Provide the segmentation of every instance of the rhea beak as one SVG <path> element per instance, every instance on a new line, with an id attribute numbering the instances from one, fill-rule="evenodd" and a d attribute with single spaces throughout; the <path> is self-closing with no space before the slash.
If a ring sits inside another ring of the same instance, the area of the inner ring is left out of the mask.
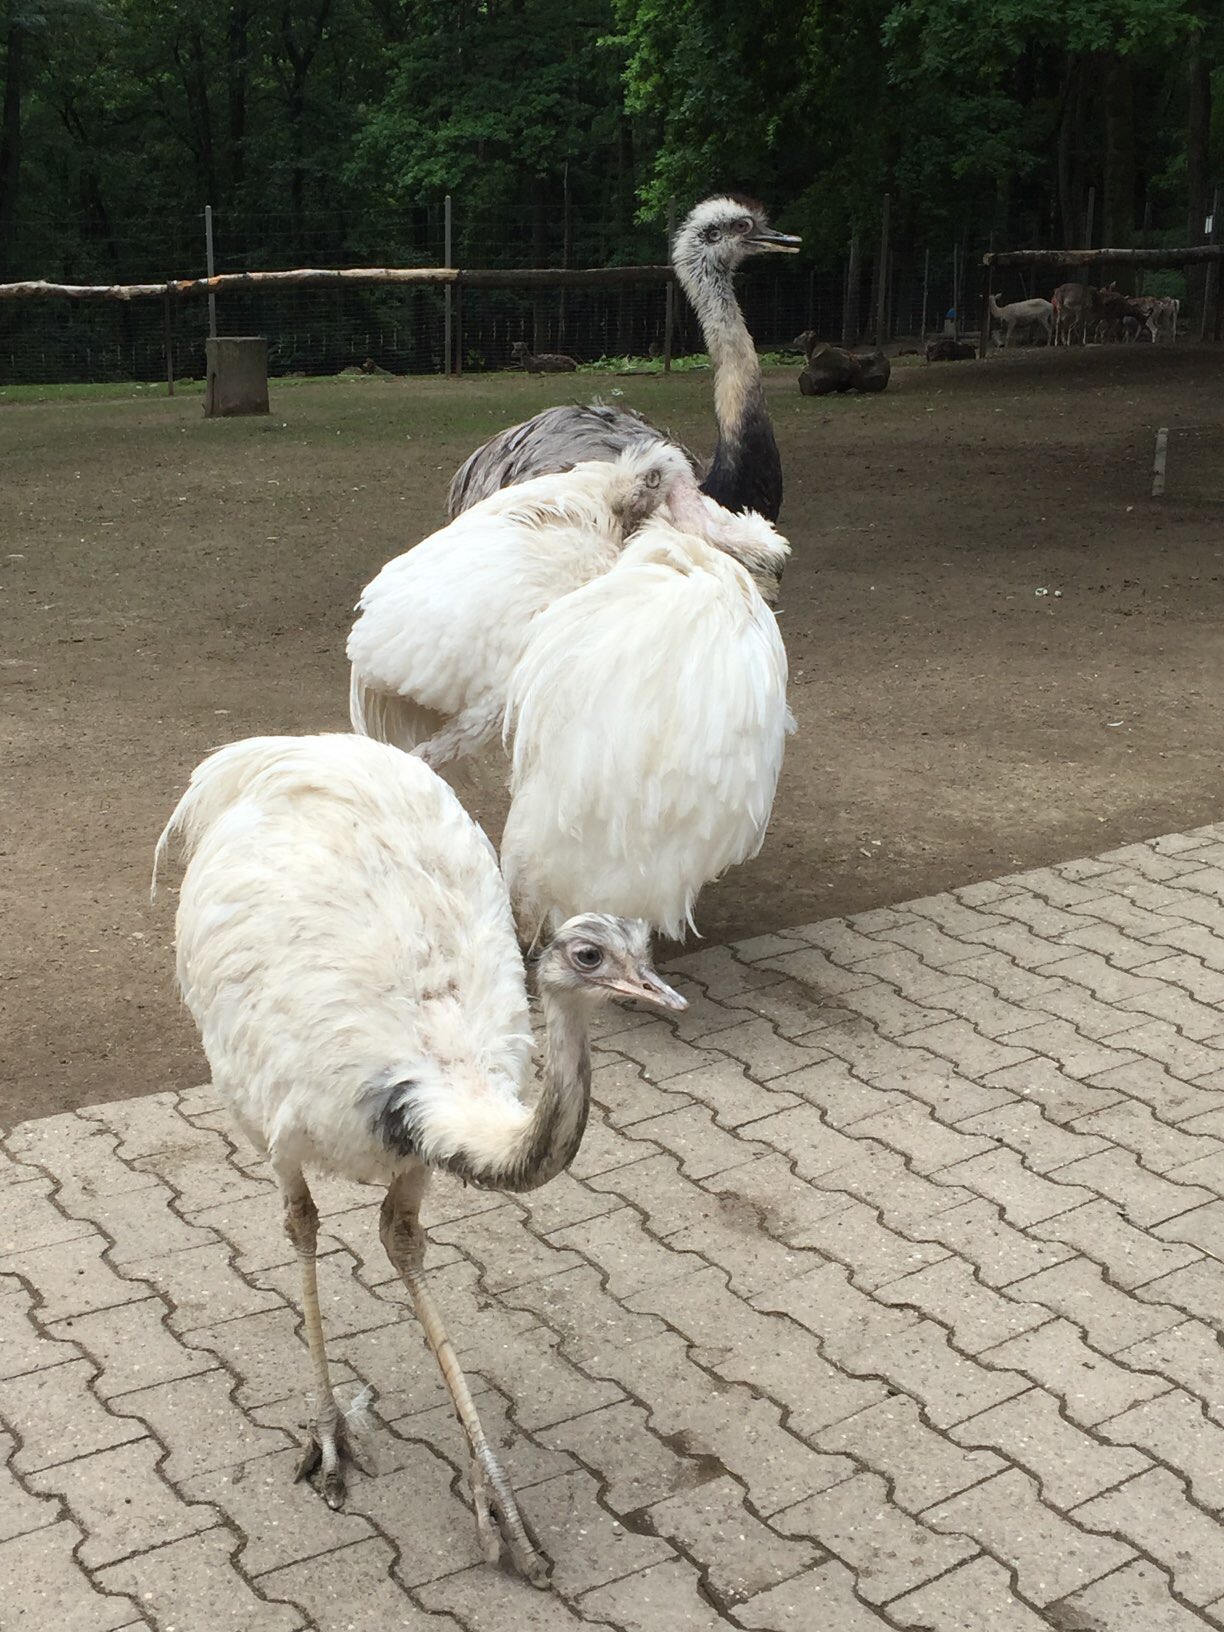
<path id="1" fill-rule="evenodd" d="M 687 1001 L 682 995 L 666 984 L 649 964 L 643 963 L 638 966 L 635 976 L 608 981 L 608 988 L 618 995 L 628 997 L 665 1010 L 681 1011 L 687 1008 Z"/>
<path id="2" fill-rule="evenodd" d="M 802 237 L 781 233 L 769 227 L 760 227 L 745 240 L 747 245 L 751 250 L 786 253 L 797 253 L 802 243 Z"/>

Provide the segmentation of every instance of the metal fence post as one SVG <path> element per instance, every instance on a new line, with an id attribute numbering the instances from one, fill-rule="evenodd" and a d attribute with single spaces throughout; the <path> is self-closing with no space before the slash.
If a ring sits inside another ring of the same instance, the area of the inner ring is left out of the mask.
<path id="1" fill-rule="evenodd" d="M 674 334 L 676 285 L 674 279 L 665 284 L 665 317 L 663 359 L 664 373 L 670 373 L 672 365 Z M 675 229 L 675 197 L 669 199 L 667 213 L 667 253 L 670 260 Z"/>
<path id="2" fill-rule="evenodd" d="M 451 284 L 447 282 L 444 292 L 444 374 L 448 376 L 452 373 L 452 333 L 453 297 Z M 447 268 L 452 267 L 452 203 L 451 196 L 448 192 L 444 201 L 444 263 Z"/>
<path id="3" fill-rule="evenodd" d="M 175 383 L 172 329 L 171 291 L 168 283 L 163 296 L 163 334 L 168 396 L 173 397 L 175 393 Z"/>
<path id="4" fill-rule="evenodd" d="M 213 232 L 213 210 L 211 204 L 205 206 L 204 214 L 206 249 L 206 268 L 208 279 L 214 278 L 215 273 L 214 243 Z M 208 297 L 209 325 L 209 338 L 217 338 L 217 323 L 216 296 L 210 293 Z"/>

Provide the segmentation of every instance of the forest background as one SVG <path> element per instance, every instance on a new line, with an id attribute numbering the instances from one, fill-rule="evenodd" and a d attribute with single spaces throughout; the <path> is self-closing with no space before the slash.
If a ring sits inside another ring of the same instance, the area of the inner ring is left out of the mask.
<path id="1" fill-rule="evenodd" d="M 1214 0 L 519 0 L 85 0 L 0 0 L 0 277 L 103 283 L 198 274 L 203 268 L 202 207 L 217 210 L 224 267 L 434 263 L 441 258 L 441 199 L 453 194 L 455 265 L 599 266 L 661 260 L 667 209 L 717 189 L 744 188 L 767 200 L 776 222 L 804 236 L 806 266 L 837 268 L 858 233 L 867 263 L 887 191 L 895 252 L 933 243 L 1004 247 L 1199 243 L 1224 162 L 1224 5 Z"/>

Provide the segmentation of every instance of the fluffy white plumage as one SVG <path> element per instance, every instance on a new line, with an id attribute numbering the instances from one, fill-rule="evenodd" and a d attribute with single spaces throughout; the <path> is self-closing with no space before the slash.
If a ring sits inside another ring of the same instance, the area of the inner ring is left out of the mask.
<path id="1" fill-rule="evenodd" d="M 650 966 L 645 925 L 588 913 L 565 924 L 541 957 L 537 974 L 546 1041 L 540 1091 L 531 1111 L 518 1098 L 533 1054 L 523 969 L 504 886 L 491 847 L 446 785 L 419 760 L 358 736 L 250 739 L 220 750 L 199 767 L 158 843 L 154 872 L 175 835 L 189 855 L 177 920 L 179 985 L 200 1029 L 216 1084 L 275 1171 L 302 1278 L 302 1315 L 314 1375 L 315 1413 L 295 1477 L 314 1475 L 329 1506 L 342 1506 L 357 1424 L 335 1398 L 327 1358 L 316 1265 L 319 1216 L 303 1171 L 304 1164 L 387 1185 L 378 1225 L 385 1250 L 407 1289 L 466 1435 L 479 1544 L 490 1562 L 507 1549 L 516 1567 L 537 1586 L 546 1585 L 549 1565 L 533 1544 L 504 1471 L 490 1446 L 426 1280 L 420 1206 L 431 1167 L 445 1166 L 471 1182 L 498 1189 L 532 1190 L 571 1162 L 586 1127 L 590 1090 L 589 1021 L 595 1004 L 625 994 L 673 1011 L 686 1005 Z"/>
<path id="2" fill-rule="evenodd" d="M 788 730 L 794 728 L 786 704 L 787 662 L 777 623 L 746 570 L 724 553 L 658 515 L 644 525 L 606 574 L 556 603 L 536 620 L 527 650 L 511 681 L 508 724 L 514 733 L 511 807 L 502 839 L 502 863 L 521 925 L 528 932 L 567 916 L 574 901 L 589 901 L 593 909 L 638 917 L 673 936 L 683 935 L 702 885 L 758 852 L 765 836 Z"/>
<path id="3" fill-rule="evenodd" d="M 531 619 L 553 601 L 604 572 L 616 558 L 628 533 L 660 504 L 677 479 L 693 485 L 687 461 L 679 450 L 658 441 L 630 446 L 611 461 L 595 460 L 497 492 L 386 565 L 363 592 L 346 650 L 351 664 L 350 713 L 354 730 L 420 753 L 434 766 L 480 750 L 499 734 L 510 675 L 524 648 Z"/>
<path id="4" fill-rule="evenodd" d="M 387 1180 L 401 1163 L 372 1130 L 371 1091 L 403 1079 L 419 1085 L 429 1144 L 420 1154 L 433 1164 L 466 1147 L 480 1159 L 502 1154 L 531 1114 L 517 1096 L 531 1076 L 532 1039 L 523 969 L 504 886 L 491 845 L 447 786 L 419 760 L 358 736 L 252 738 L 221 749 L 199 766 L 159 842 L 158 861 L 175 835 L 189 856 L 177 917 L 178 981 L 199 1028 L 216 1084 L 229 1098 L 247 1135 L 282 1168 L 318 1163 L 365 1182 Z"/>

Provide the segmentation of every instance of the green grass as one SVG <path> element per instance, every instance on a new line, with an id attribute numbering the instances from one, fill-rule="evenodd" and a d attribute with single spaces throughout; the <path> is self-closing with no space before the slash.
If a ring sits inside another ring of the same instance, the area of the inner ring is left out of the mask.
<path id="1" fill-rule="evenodd" d="M 28 403 L 49 402 L 68 402 L 82 400 L 115 400 L 165 396 L 166 384 L 162 381 L 14 385 L 0 386 L 0 402 Z M 203 394 L 203 381 L 185 379 L 175 381 L 175 395 Z"/>
<path id="2" fill-rule="evenodd" d="M 663 374 L 664 366 L 661 358 L 626 355 L 603 357 L 591 363 L 579 365 L 578 372 L 600 374 L 604 373 Z M 671 372 L 682 373 L 708 370 L 711 366 L 709 357 L 701 352 L 673 358 Z M 788 351 L 766 351 L 759 353 L 762 366 L 791 366 L 802 363 L 801 353 Z"/>

